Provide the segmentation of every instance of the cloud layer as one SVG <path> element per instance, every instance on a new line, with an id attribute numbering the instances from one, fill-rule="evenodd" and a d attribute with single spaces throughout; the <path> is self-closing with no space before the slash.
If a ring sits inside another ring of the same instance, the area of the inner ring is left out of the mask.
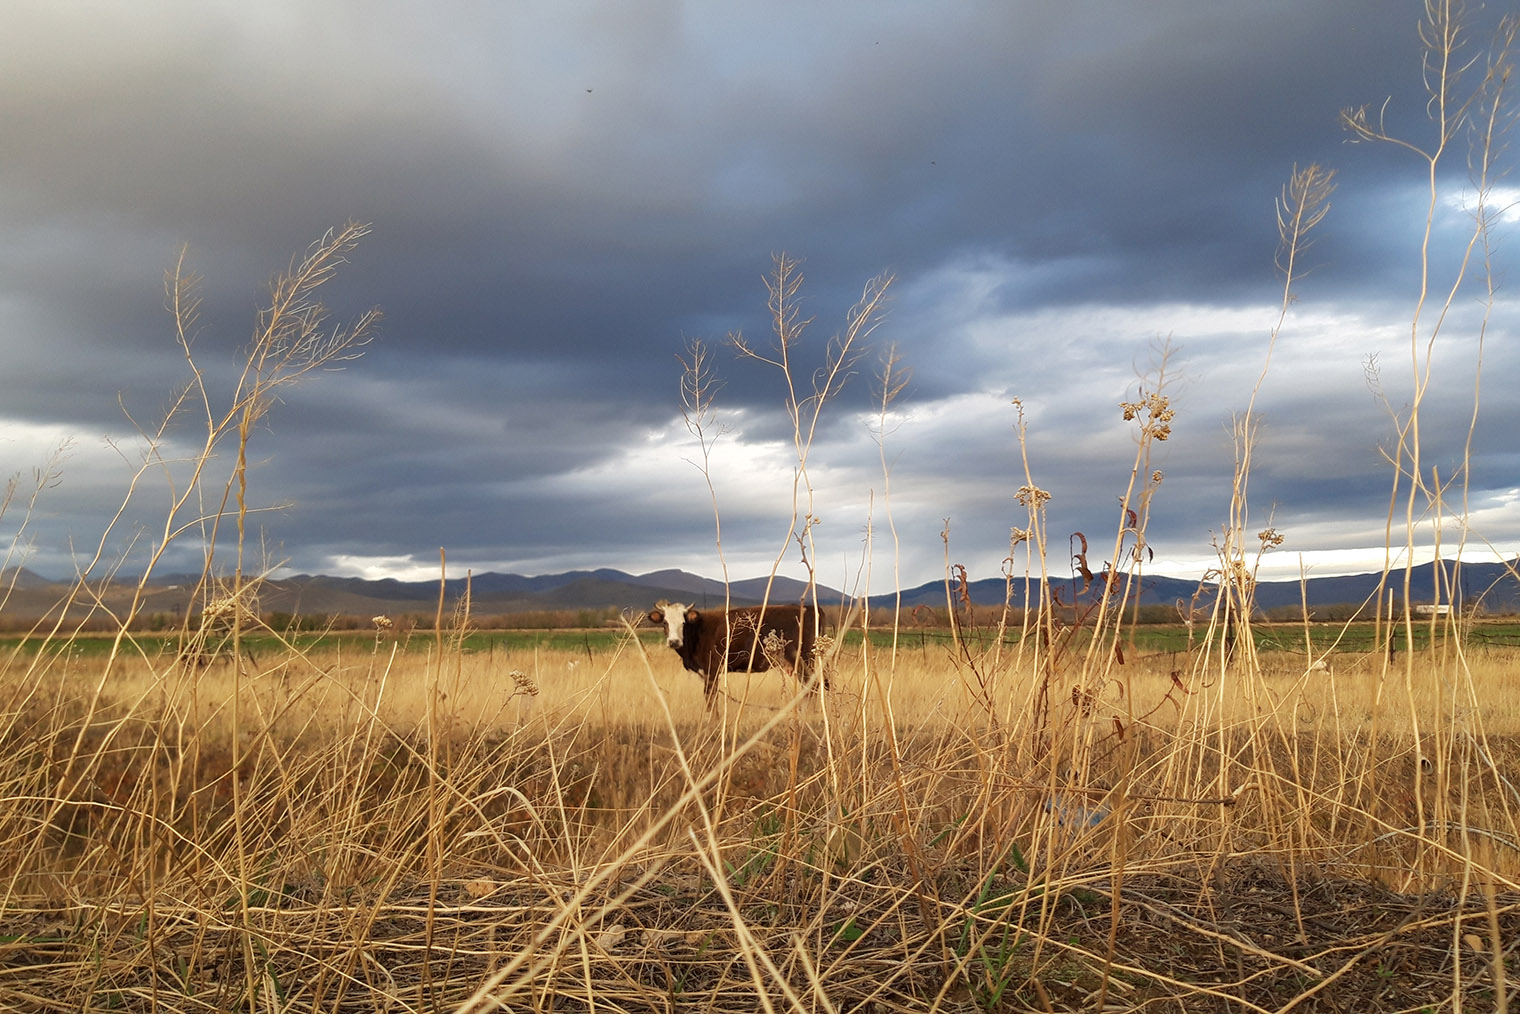
<path id="1" fill-rule="evenodd" d="M 1423 349 L 1472 231 L 1465 151 L 1442 173 L 1432 239 L 1435 302 L 1419 306 L 1419 251 L 1429 197 L 1419 159 L 1392 146 L 1346 145 L 1337 111 L 1369 102 L 1393 132 L 1429 144 L 1415 3 L 1047 3 L 726 5 L 578 3 L 163 3 L 22 3 L 0 45 L 0 346 L 5 354 L 0 466 L 26 476 L 69 436 L 61 481 L 41 497 L 28 527 L 32 566 L 57 575 L 91 554 L 143 451 L 131 421 L 152 430 L 190 373 L 164 308 L 163 275 L 185 248 L 204 300 L 193 351 L 218 396 L 227 395 L 269 279 L 327 227 L 354 218 L 376 227 L 325 295 L 339 321 L 380 304 L 383 331 L 361 360 L 287 391 L 252 440 L 251 489 L 268 558 L 293 570 L 415 576 L 436 571 L 440 546 L 454 566 L 536 573 L 595 566 L 734 574 L 800 569 L 792 500 L 798 461 L 779 371 L 733 354 L 728 335 L 770 348 L 765 277 L 779 251 L 803 259 L 805 334 L 793 378 L 805 387 L 869 279 L 892 274 L 890 311 L 844 391 L 826 407 L 808 456 L 814 563 L 828 583 L 851 585 L 869 547 L 876 588 L 898 559 L 907 584 L 942 575 L 946 550 L 980 577 L 995 574 L 1024 515 L 1013 494 L 1030 479 L 1051 492 L 1050 533 L 1113 533 L 1134 457 L 1134 427 L 1120 418 L 1165 341 L 1174 433 L 1149 465 L 1165 472 L 1147 533 L 1159 563 L 1176 573 L 1205 566 L 1227 513 L 1234 451 L 1229 427 L 1261 378 L 1250 518 L 1284 531 L 1283 568 L 1319 551 L 1327 568 L 1384 541 L 1396 420 L 1415 394 L 1412 352 Z M 1484 285 L 1475 275 L 1442 318 L 1420 425 L 1426 473 L 1454 478 L 1467 450 L 1480 345 L 1483 408 L 1470 443 L 1473 538 L 1520 546 L 1514 425 L 1514 305 L 1502 287 L 1483 328 Z M 1337 168 L 1340 186 L 1267 364 L 1282 296 L 1273 205 L 1295 164 Z M 706 340 L 718 379 L 708 457 L 681 416 L 681 362 L 692 339 Z M 150 473 L 107 546 L 114 556 L 154 544 L 180 465 Z M 912 379 L 883 416 L 877 370 L 890 347 Z M 191 455 L 202 436 L 192 415 L 170 427 L 172 455 Z M 1505 277 L 1512 215 L 1496 222 L 1493 268 Z M 167 562 L 197 567 L 199 548 L 187 541 Z"/>

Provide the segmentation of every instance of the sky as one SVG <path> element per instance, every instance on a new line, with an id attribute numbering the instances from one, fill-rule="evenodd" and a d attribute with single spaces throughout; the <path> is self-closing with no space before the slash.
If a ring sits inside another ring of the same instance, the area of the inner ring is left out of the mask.
<path id="1" fill-rule="evenodd" d="M 1285 540 L 1261 559 L 1263 578 L 1368 571 L 1382 564 L 1394 472 L 1387 458 L 1429 352 L 1419 425 L 1424 473 L 1469 481 L 1449 489 L 1440 540 L 1479 559 L 1520 548 L 1519 374 L 1511 186 L 1489 194 L 1492 305 L 1480 255 L 1442 313 L 1474 227 L 1467 133 L 1458 133 L 1436 173 L 1428 302 L 1418 301 L 1431 176 L 1419 152 L 1437 143 L 1423 82 L 1419 1 L 1218 0 L 761 3 L 209 0 L 20 0 L 9 7 L 0 52 L 0 470 L 18 478 L 0 533 L 30 568 L 50 576 L 112 569 L 198 570 L 206 548 L 196 519 L 214 510 L 237 458 L 236 440 L 219 443 L 195 494 L 171 516 L 206 436 L 206 409 L 183 405 L 154 439 L 195 365 L 218 412 L 227 410 L 272 280 L 328 229 L 355 220 L 373 228 L 318 294 L 336 328 L 377 306 L 384 317 L 360 356 L 281 388 L 247 443 L 247 566 L 273 571 L 416 579 L 492 571 L 538 574 L 603 567 L 749 578 L 771 570 L 873 593 L 938 579 L 958 563 L 974 578 L 997 576 L 1029 514 L 1015 496 L 1028 483 L 1045 490 L 1050 567 L 1063 574 L 1074 532 L 1088 537 L 1093 565 L 1112 559 L 1139 432 L 1118 407 L 1159 382 L 1175 415 L 1141 472 L 1161 471 L 1146 527 L 1147 571 L 1193 577 L 1213 566 L 1230 517 L 1234 419 L 1255 408 L 1245 534 L 1273 526 Z M 803 483 L 765 283 L 781 255 L 800 264 L 792 387 L 804 399 L 863 292 L 889 278 L 881 311 L 809 430 Z M 1284 316 L 1275 204 L 1296 165 L 1334 170 L 1336 187 Z M 183 257 L 201 299 L 188 359 L 166 305 L 164 277 Z M 701 341 L 714 387 L 698 434 L 682 402 L 683 368 Z M 1364 104 L 1407 145 L 1351 142 L 1338 114 Z M 1481 79 L 1499 6 L 1475 10 L 1464 94 Z M 905 383 L 883 410 L 883 362 Z"/>

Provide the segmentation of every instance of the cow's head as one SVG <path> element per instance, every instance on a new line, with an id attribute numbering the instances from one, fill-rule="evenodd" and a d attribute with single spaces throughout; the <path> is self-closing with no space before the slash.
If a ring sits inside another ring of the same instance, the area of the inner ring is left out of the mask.
<path id="1" fill-rule="evenodd" d="M 648 614 L 649 621 L 658 626 L 663 626 L 666 631 L 668 646 L 679 651 L 684 646 L 684 626 L 688 622 L 696 619 L 697 613 L 695 609 L 685 604 L 662 602 L 656 604 L 655 608 Z"/>

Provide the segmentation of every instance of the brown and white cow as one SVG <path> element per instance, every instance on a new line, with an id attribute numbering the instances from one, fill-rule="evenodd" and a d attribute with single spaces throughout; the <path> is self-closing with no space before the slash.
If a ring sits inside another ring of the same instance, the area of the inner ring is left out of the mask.
<path id="1" fill-rule="evenodd" d="M 808 676 L 813 665 L 819 614 L 811 605 L 772 605 L 757 607 L 703 610 L 685 604 L 661 602 L 648 615 L 649 622 L 665 628 L 668 645 L 679 654 L 685 668 L 702 676 L 708 707 L 712 706 L 720 673 L 726 672 L 757 672 L 769 670 L 774 655 L 792 669 L 793 674 L 816 691 L 816 684 Z M 770 652 L 765 651 L 767 640 L 774 646 Z M 823 676 L 823 686 L 828 687 L 827 675 Z"/>

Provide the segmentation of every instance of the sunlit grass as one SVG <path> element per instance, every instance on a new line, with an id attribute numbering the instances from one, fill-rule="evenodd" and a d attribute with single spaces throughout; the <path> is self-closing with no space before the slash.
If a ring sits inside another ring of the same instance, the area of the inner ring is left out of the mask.
<path id="1" fill-rule="evenodd" d="M 1133 657 L 1102 693 L 1058 702 L 1046 734 L 1015 708 L 988 713 L 949 651 L 842 657 L 832 693 L 819 702 L 773 673 L 731 677 L 710 713 L 697 678 L 663 647 L 647 653 L 631 640 L 606 653 L 399 651 L 392 644 L 189 668 L 166 658 L 124 664 L 102 688 L 97 667 L 62 652 L 46 671 L 7 671 L 0 680 L 0 741 L 13 761 L 3 782 L 4 901 L 16 954 L 73 953 L 81 925 L 107 935 L 103 958 L 48 972 L 71 1004 L 112 995 L 130 1007 L 157 989 L 199 1003 L 245 1005 L 247 995 L 226 976 L 251 959 L 287 1002 L 320 1006 L 344 996 L 368 1010 L 405 995 L 462 1004 L 481 977 L 523 952 L 552 962 L 506 976 L 506 996 L 545 988 L 568 997 L 605 974 L 644 976 L 628 963 L 668 935 L 703 982 L 718 974 L 722 956 L 691 949 L 687 933 L 775 954 L 770 919 L 787 918 L 822 959 L 840 932 L 884 946 L 905 969 L 928 956 L 921 930 L 894 929 L 932 896 L 950 945 L 1004 988 L 1034 969 L 1032 953 L 1003 967 L 968 943 L 1016 924 L 1056 949 L 1078 979 L 1097 973 L 1098 940 L 1072 941 L 1059 910 L 1043 908 L 1042 883 L 1096 906 L 1121 860 L 1128 877 L 1198 880 L 1234 854 L 1410 891 L 1438 889 L 1468 875 L 1509 890 L 1517 871 L 1514 808 L 1503 798 L 1520 765 L 1509 653 L 1472 664 L 1473 711 L 1455 716 L 1436 679 L 1402 695 L 1372 658 L 1353 659 L 1327 675 L 1268 656 L 1268 674 L 1173 672 L 1171 654 Z M 343 987 L 354 965 L 398 955 L 380 928 L 399 919 L 466 942 L 468 977 L 437 969 Z M 683 914 L 594 916 L 623 886 L 694 904 L 713 889 L 715 868 L 749 927 L 737 937 Z M 860 981 L 849 957 L 837 953 L 818 982 Z M 1008 673 L 999 698 L 1019 701 L 1036 685 L 1031 674 Z M 226 952 L 228 933 L 251 933 L 252 956 Z M 1407 729 L 1440 727 L 1446 742 L 1415 745 Z M 939 888 L 913 889 L 915 865 L 927 863 Z M 557 924 L 557 935 L 522 952 L 532 935 Z M 1138 974 L 1146 996 L 1171 990 Z M 1422 786 L 1412 777 L 1424 758 L 1433 774 Z"/>

